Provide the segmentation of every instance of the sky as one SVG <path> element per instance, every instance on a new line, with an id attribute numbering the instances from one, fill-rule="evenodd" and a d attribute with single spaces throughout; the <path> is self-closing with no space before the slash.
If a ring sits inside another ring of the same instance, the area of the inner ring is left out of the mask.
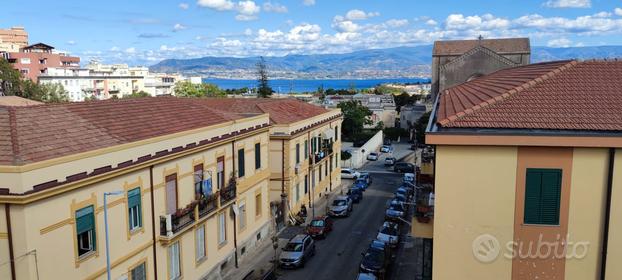
<path id="1" fill-rule="evenodd" d="M 43 42 L 74 55 L 80 56 L 83 62 L 95 59 L 108 63 L 127 63 L 131 65 L 151 65 L 168 58 L 194 58 L 206 56 L 279 56 L 294 54 L 346 53 L 359 50 L 431 44 L 436 40 L 459 39 L 473 39 L 481 35 L 485 38 L 516 37 L 529 37 L 533 46 L 567 47 L 609 45 L 622 45 L 622 0 L 497 0 L 491 1 L 447 0 L 278 0 L 118 0 L 95 1 L 3 0 L 0 27 L 23 26 L 28 31 L 30 43 Z"/>

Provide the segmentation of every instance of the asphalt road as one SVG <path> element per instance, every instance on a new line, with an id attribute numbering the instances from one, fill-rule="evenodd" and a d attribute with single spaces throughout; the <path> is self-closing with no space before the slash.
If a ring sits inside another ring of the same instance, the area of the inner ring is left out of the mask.
<path id="1" fill-rule="evenodd" d="M 281 271 L 281 279 L 303 280 L 334 279 L 356 279 L 361 258 L 361 253 L 365 251 L 368 245 L 375 237 L 384 220 L 384 211 L 386 207 L 387 200 L 391 198 L 394 191 L 399 185 L 402 178 L 400 174 L 387 174 L 383 173 L 377 174 L 372 174 L 373 182 L 369 188 L 365 191 L 363 200 L 358 204 L 354 204 L 354 210 L 349 218 L 336 218 L 333 231 L 323 240 L 317 240 L 316 245 L 317 253 L 306 264 L 302 269 Z M 383 163 L 379 161 L 373 165 Z"/>

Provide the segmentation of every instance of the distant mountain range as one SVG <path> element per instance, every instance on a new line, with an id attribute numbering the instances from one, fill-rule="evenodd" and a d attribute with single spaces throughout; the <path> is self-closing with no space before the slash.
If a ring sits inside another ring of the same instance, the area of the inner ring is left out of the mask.
<path id="1" fill-rule="evenodd" d="M 292 55 L 281 57 L 265 57 L 272 78 L 324 79 L 329 78 L 392 78 L 429 76 L 432 50 L 432 45 L 421 45 L 423 46 L 365 50 L 342 54 Z M 150 67 L 150 70 L 160 72 L 179 72 L 213 78 L 245 79 L 255 77 L 255 67 L 260 57 L 237 58 L 233 57 L 204 57 L 192 59 L 167 59 Z M 532 51 L 532 62 L 536 62 L 577 58 L 581 59 L 622 57 L 622 46 L 607 46 L 556 48 L 533 46 Z"/>

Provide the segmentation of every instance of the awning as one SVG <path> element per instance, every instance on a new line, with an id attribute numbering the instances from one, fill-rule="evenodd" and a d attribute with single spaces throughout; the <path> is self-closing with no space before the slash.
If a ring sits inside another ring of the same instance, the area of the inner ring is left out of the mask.
<path id="1" fill-rule="evenodd" d="M 328 129 L 323 132 L 322 133 L 323 139 L 330 139 L 335 137 L 335 135 L 334 130 L 330 129 Z"/>

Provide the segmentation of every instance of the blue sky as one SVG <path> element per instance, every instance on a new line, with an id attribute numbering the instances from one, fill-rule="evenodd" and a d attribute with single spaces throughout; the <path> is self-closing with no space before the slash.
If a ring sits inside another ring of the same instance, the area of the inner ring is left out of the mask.
<path id="1" fill-rule="evenodd" d="M 519 36 L 529 36 L 533 45 L 561 47 L 603 45 L 622 45 L 622 0 L 506 0 L 484 1 L 449 0 L 265 0 L 150 0 L 64 1 L 34 0 L 28 1 L 4 0 L 0 27 L 24 26 L 29 33 L 31 43 L 44 42 L 81 57 L 83 61 L 98 59 L 108 62 L 151 65 L 165 58 L 190 58 L 206 56 L 280 56 L 289 54 L 340 53 L 364 49 L 431 44 L 434 40 L 474 38 L 481 34 L 487 38 Z"/>

